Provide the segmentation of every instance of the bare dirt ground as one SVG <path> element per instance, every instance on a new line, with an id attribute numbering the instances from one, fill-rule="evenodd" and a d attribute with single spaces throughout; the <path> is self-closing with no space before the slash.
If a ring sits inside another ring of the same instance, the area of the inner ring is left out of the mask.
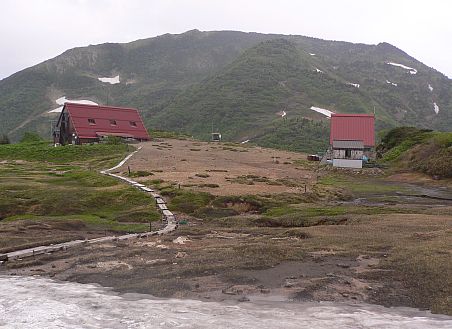
<path id="1" fill-rule="evenodd" d="M 205 191 L 215 195 L 275 194 L 285 192 L 301 192 L 306 184 L 308 191 L 315 182 L 316 176 L 314 172 L 294 163 L 297 159 L 305 161 L 307 155 L 300 153 L 276 150 L 250 146 L 244 146 L 216 143 L 199 142 L 187 140 L 166 139 L 142 144 L 143 148 L 128 162 L 132 171 L 145 170 L 153 173 L 152 179 L 161 179 L 166 182 L 170 182 L 199 191 Z M 208 184 L 217 184 L 217 188 L 204 187 Z M 136 179 L 143 181 L 151 177 Z"/>

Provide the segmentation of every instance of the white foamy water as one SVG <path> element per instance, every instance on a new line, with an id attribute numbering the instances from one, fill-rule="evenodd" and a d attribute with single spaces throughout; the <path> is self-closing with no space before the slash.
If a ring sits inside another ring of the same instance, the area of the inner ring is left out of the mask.
<path id="1" fill-rule="evenodd" d="M 413 329 L 452 328 L 452 317 L 436 316 L 426 312 L 405 308 L 390 309 L 372 305 L 347 305 L 327 303 L 298 303 L 282 302 L 226 304 L 222 303 L 172 299 L 157 299 L 144 295 L 132 294 L 118 295 L 105 288 L 94 285 L 64 282 L 62 283 L 39 277 L 0 277 L 0 328 L 11 328 L 122 328 L 247 328 L 271 329 L 314 328 L 318 329 L 365 328 L 408 328 Z"/>

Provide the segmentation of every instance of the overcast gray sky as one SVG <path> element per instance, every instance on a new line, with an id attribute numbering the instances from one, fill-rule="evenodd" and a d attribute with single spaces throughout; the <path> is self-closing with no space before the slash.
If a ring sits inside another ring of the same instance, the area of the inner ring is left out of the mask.
<path id="1" fill-rule="evenodd" d="M 190 29 L 209 30 L 231 30 L 303 35 L 327 39 L 374 44 L 384 41 L 391 43 L 419 60 L 452 78 L 452 1 L 446 0 L 367 0 L 272 0 L 75 0 L 0 0 L 0 80 L 20 70 L 56 56 L 69 48 L 107 42 L 126 42 L 168 33 L 181 33 Z"/>

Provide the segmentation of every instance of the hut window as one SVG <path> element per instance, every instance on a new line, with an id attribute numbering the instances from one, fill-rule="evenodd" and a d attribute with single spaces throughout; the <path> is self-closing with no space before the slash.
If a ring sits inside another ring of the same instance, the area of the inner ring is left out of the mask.
<path id="1" fill-rule="evenodd" d="M 88 119 L 88 123 L 91 125 L 95 125 L 96 124 L 95 119 Z"/>
<path id="2" fill-rule="evenodd" d="M 345 152 L 345 158 L 351 158 L 351 152 L 352 154 L 351 149 L 346 149 Z"/>
<path id="3" fill-rule="evenodd" d="M 117 126 L 117 124 L 116 120 L 110 120 L 110 125 L 113 126 Z"/>
<path id="4" fill-rule="evenodd" d="M 137 125 L 135 121 L 130 121 L 130 125 L 133 127 L 137 127 Z"/>

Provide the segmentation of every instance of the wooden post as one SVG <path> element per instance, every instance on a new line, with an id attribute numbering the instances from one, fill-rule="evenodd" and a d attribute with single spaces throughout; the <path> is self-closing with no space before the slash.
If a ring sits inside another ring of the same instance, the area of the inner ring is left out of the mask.
<path id="1" fill-rule="evenodd" d="M 128 167 L 128 174 L 130 177 L 131 172 L 129 164 Z"/>
<path id="2" fill-rule="evenodd" d="M 152 230 L 152 223 L 150 220 L 149 225 L 149 232 L 153 231 Z"/>

